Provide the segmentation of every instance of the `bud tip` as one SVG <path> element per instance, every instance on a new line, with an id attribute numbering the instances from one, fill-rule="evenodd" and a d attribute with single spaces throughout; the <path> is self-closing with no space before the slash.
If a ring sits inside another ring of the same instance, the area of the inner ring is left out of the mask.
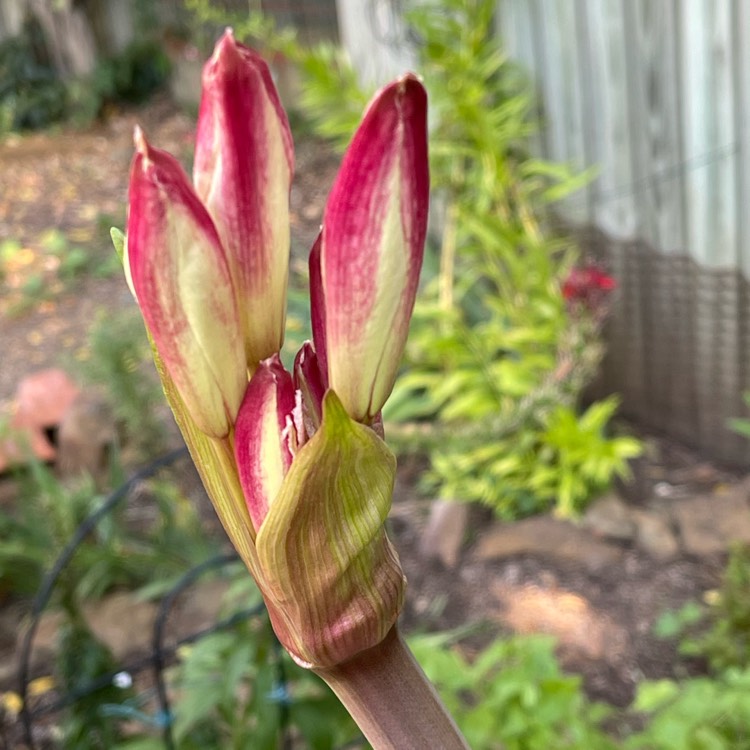
<path id="1" fill-rule="evenodd" d="M 146 156 L 148 151 L 148 145 L 141 126 L 136 124 L 134 128 L 133 139 L 136 150 L 138 152 L 144 156 Z"/>

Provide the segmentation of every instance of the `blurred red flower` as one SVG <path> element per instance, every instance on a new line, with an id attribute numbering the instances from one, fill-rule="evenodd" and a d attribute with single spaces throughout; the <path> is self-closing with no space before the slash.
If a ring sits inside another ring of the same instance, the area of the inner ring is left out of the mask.
<path id="1" fill-rule="evenodd" d="M 615 289 L 617 285 L 615 279 L 607 274 L 596 264 L 590 263 L 572 269 L 562 285 L 562 294 L 565 300 L 571 305 L 580 305 L 595 313 L 601 307 L 609 293 Z"/>

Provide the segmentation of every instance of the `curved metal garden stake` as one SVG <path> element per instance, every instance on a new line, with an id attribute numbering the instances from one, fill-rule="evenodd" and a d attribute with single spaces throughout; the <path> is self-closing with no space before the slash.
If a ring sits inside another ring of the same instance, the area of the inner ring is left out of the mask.
<path id="1" fill-rule="evenodd" d="M 132 476 L 129 480 L 112 492 L 103 502 L 99 508 L 92 513 L 79 525 L 70 541 L 60 554 L 52 568 L 45 576 L 35 597 L 29 626 L 23 638 L 19 658 L 19 694 L 22 704 L 20 716 L 24 730 L 24 740 L 31 750 L 35 748 L 32 730 L 32 715 L 28 706 L 28 688 L 31 650 L 41 616 L 51 597 L 55 586 L 61 574 L 72 558 L 79 546 L 103 518 L 107 516 L 122 499 L 126 497 L 133 487 L 156 474 L 159 470 L 186 455 L 186 448 L 178 448 L 155 460 Z"/>

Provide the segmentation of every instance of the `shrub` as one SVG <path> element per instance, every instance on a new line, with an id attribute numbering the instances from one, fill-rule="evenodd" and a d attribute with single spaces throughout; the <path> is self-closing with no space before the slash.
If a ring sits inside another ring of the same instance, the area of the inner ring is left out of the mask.
<path id="1" fill-rule="evenodd" d="M 0 43 L 0 132 L 42 128 L 60 120 L 66 112 L 66 88 L 52 67 L 44 61 L 40 61 L 35 53 L 40 33 L 38 26 L 27 24 L 20 36 L 7 38 Z"/>
<path id="2" fill-rule="evenodd" d="M 623 750 L 750 750 L 750 670 L 731 669 L 718 678 L 695 678 L 681 683 L 665 680 L 642 683 L 632 708 L 650 715 L 645 730 L 627 739 Z"/>

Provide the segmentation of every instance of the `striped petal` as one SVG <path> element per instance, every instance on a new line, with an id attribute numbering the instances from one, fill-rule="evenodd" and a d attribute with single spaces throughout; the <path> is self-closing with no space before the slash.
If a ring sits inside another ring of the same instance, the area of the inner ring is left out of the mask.
<path id="1" fill-rule="evenodd" d="M 225 253 L 211 218 L 196 195 L 179 163 L 167 153 L 151 147 L 137 128 L 135 153 L 130 176 L 126 255 L 132 287 L 155 345 L 174 384 L 196 424 L 207 435 L 222 437 L 227 434 L 240 406 L 246 384 L 246 368 L 236 303 Z"/>
<path id="2" fill-rule="evenodd" d="M 294 164 L 293 146 L 287 118 L 281 105 L 267 65 L 255 52 L 236 42 L 229 29 L 217 44 L 213 55 L 204 68 L 194 164 L 194 183 L 198 194 L 209 210 L 227 252 L 241 312 L 248 368 L 253 371 L 258 362 L 280 350 L 284 338 L 285 306 L 290 245 L 289 194 Z"/>
<path id="3" fill-rule="evenodd" d="M 235 425 L 235 454 L 240 480 L 254 529 L 259 530 L 279 490 L 292 461 L 291 447 L 294 443 L 292 415 L 295 405 L 295 393 L 291 375 L 285 370 L 278 357 L 275 356 L 261 363 L 249 382 Z"/>
<path id="4" fill-rule="evenodd" d="M 325 209 L 319 266 L 322 311 L 313 309 L 313 331 L 316 320 L 323 321 L 325 334 L 315 336 L 315 348 L 327 363 L 329 382 L 352 418 L 367 423 L 381 409 L 393 386 L 405 342 L 415 298 L 422 261 L 427 220 L 429 187 L 426 122 L 426 92 L 415 76 L 408 75 L 381 90 L 370 105 L 348 149 Z M 315 294 L 314 268 L 311 264 L 311 277 Z"/>

